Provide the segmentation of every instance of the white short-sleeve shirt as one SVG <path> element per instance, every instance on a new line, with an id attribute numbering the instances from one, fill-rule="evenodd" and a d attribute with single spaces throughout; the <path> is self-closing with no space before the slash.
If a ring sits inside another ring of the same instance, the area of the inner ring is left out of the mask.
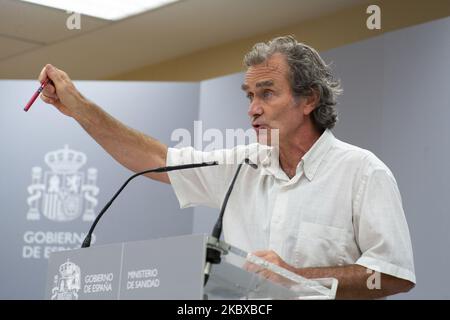
<path id="1" fill-rule="evenodd" d="M 249 252 L 260 250 L 273 250 L 289 264 L 298 268 L 307 267 L 339 266 L 355 264 L 416 283 L 411 242 L 396 180 L 388 167 L 371 152 L 343 142 L 335 138 L 331 131 L 326 130 L 298 164 L 295 176 L 291 179 L 281 170 L 275 149 L 265 148 L 270 151 L 256 170 L 244 164 L 238 177 L 224 216 L 224 237 L 226 242 Z M 198 205 L 220 208 L 221 204 L 239 163 L 246 157 L 261 153 L 261 145 L 251 144 L 230 149 L 207 152 L 197 151 L 190 147 L 180 149 L 168 148 L 167 166 L 216 160 L 224 164 L 219 166 L 169 172 L 169 178 L 182 208 Z"/>

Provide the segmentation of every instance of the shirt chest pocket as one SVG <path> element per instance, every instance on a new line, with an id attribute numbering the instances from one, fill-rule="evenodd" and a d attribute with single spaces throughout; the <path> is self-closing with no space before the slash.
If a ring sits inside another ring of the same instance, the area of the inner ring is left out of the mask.
<path id="1" fill-rule="evenodd" d="M 353 241 L 353 235 L 350 231 L 343 229 L 315 223 L 306 222 L 302 222 L 299 227 L 299 231 L 294 250 L 294 259 L 296 267 L 310 267 L 333 266 L 343 265 L 347 254 L 346 249 L 349 243 Z"/>

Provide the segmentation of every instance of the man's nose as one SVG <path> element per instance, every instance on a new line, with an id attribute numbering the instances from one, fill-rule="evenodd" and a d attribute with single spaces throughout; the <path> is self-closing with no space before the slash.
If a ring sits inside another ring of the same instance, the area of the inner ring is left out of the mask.
<path id="1" fill-rule="evenodd" d="M 263 113 L 263 109 L 260 102 L 256 99 L 255 99 L 250 103 L 249 107 L 248 112 L 249 117 L 254 118 L 255 116 L 259 116 Z"/>

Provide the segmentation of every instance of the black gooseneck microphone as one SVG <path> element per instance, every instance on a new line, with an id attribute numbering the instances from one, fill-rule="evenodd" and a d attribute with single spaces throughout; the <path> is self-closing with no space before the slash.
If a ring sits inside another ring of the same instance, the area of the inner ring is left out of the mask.
<path id="1" fill-rule="evenodd" d="M 177 170 L 190 169 L 202 167 L 213 166 L 218 165 L 217 161 L 212 162 L 205 162 L 193 164 L 180 165 L 174 166 L 161 167 L 147 170 L 139 172 L 131 176 L 120 188 L 114 195 L 111 199 L 105 206 L 98 215 L 91 226 L 91 227 L 82 244 L 81 248 L 85 248 L 90 246 L 92 234 L 97 224 L 103 215 L 111 205 L 116 198 L 120 194 L 130 181 L 139 176 L 148 173 L 162 173 Z"/>
<path id="2" fill-rule="evenodd" d="M 257 169 L 259 167 L 253 163 L 246 157 L 243 162 L 240 163 L 236 171 L 232 181 L 228 189 L 223 202 L 219 216 L 215 224 L 212 232 L 211 237 L 212 242 L 210 242 L 207 248 L 206 257 L 206 262 L 204 272 L 204 287 L 207 284 L 212 264 L 219 264 L 221 261 L 221 251 L 218 245 L 220 240 L 221 235 L 223 226 L 223 218 L 228 201 L 242 166 L 244 163 L 251 166 L 253 169 Z"/>

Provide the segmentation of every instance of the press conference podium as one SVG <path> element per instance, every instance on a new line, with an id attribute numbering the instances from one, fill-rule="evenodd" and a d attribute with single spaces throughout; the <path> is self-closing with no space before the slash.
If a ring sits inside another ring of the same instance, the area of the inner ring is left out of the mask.
<path id="1" fill-rule="evenodd" d="M 309 280 L 230 245 L 216 241 L 205 235 L 189 235 L 152 240 L 103 245 L 80 249 L 52 253 L 49 260 L 46 294 L 46 299 L 58 300 L 85 299 L 159 299 L 182 300 L 217 299 L 334 299 L 338 283 L 335 278 L 328 278 Z M 222 253 L 221 263 L 212 265 L 207 285 L 204 287 L 204 277 L 206 249 L 212 246 L 219 248 Z M 269 279 L 261 276 L 260 270 L 271 271 Z"/>

